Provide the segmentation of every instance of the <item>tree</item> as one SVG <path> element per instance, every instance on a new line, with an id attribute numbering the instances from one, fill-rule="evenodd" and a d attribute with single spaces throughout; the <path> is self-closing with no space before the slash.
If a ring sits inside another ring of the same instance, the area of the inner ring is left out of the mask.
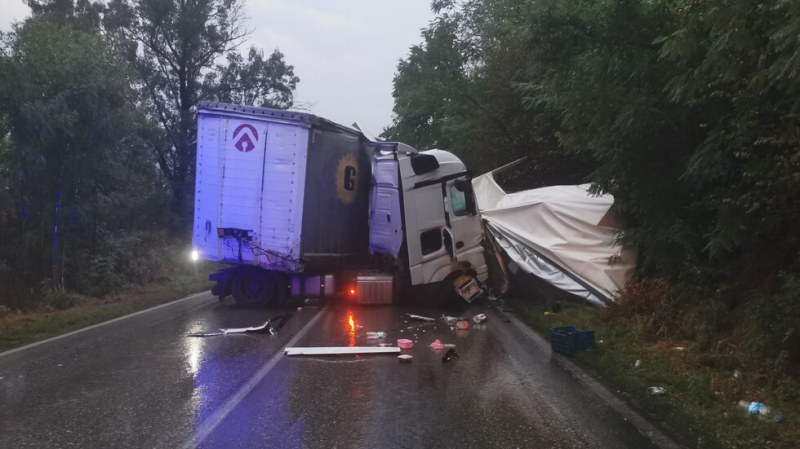
<path id="1" fill-rule="evenodd" d="M 394 81 L 394 123 L 382 134 L 387 138 L 401 140 L 423 149 L 438 147 L 454 151 L 477 173 L 489 170 L 523 156 L 527 157 L 525 165 L 508 176 L 507 187 L 518 188 L 580 182 L 587 171 L 584 162 L 579 158 L 560 149 L 556 136 L 560 126 L 556 116 L 541 108 L 528 109 L 515 86 L 525 81 L 524 73 L 528 60 L 524 50 L 516 45 L 514 34 L 521 25 L 521 2 L 472 0 L 463 1 L 437 0 L 432 5 L 438 16 L 423 32 L 423 44 L 413 47 L 408 57 L 400 61 Z"/>
<path id="2" fill-rule="evenodd" d="M 163 139 L 155 147 L 159 165 L 171 187 L 173 195 L 173 211 L 177 214 L 179 227 L 187 221 L 194 179 L 196 122 L 195 109 L 202 94 L 231 100 L 274 101 L 277 107 L 291 106 L 291 93 L 298 80 L 279 52 L 264 60 L 260 52 L 252 49 L 247 63 L 234 51 L 247 34 L 242 25 L 242 3 L 238 0 L 111 0 L 104 20 L 108 30 L 120 36 L 123 46 L 128 45 L 127 53 L 137 70 L 139 83 L 144 93 L 142 106 L 163 130 Z M 215 67 L 215 61 L 226 54 L 229 62 L 219 76 L 209 75 Z"/>
<path id="3" fill-rule="evenodd" d="M 294 75 L 293 66 L 286 64 L 282 53 L 276 49 L 265 61 L 263 52 L 254 47 L 250 47 L 246 62 L 239 52 L 230 52 L 227 56 L 227 65 L 217 65 L 215 72 L 209 72 L 205 77 L 203 89 L 205 99 L 229 103 L 250 105 L 283 109 L 287 109 L 293 106 L 292 93 L 299 81 L 298 77 Z"/>
<path id="4" fill-rule="evenodd" d="M 9 135 L 0 142 L 0 170 L 5 173 L 0 217 L 10 244 L 0 247 L 0 259 L 11 268 L 3 285 L 16 285 L 24 292 L 47 278 L 52 289 L 59 291 L 80 284 L 79 278 L 97 257 L 108 256 L 107 242 L 129 235 L 141 221 L 142 204 L 159 195 L 156 173 L 141 136 L 141 129 L 146 127 L 143 116 L 130 107 L 135 97 L 125 70 L 126 65 L 98 35 L 86 33 L 74 25 L 33 18 L 15 28 L 5 44 L 0 73 L 0 116 L 4 116 Z"/>

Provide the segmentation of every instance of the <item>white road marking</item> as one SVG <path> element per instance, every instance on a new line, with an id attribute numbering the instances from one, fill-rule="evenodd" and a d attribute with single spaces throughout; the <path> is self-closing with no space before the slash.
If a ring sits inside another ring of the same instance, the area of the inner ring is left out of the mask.
<path id="1" fill-rule="evenodd" d="M 175 305 L 184 302 L 188 301 L 202 295 L 209 293 L 209 290 L 191 295 L 187 297 L 174 301 L 119 317 L 80 329 L 64 334 L 53 337 L 0 353 L 0 358 L 22 351 L 65 338 L 90 330 L 111 324 L 146 313 Z"/>
<path id="2" fill-rule="evenodd" d="M 316 323 L 322 316 L 327 309 L 323 308 L 280 350 L 264 365 L 234 394 L 219 408 L 208 418 L 198 425 L 198 430 L 180 447 L 183 449 L 194 449 L 198 447 L 248 394 L 259 384 L 284 356 L 283 352 L 286 347 L 290 347 L 297 343 Z"/>

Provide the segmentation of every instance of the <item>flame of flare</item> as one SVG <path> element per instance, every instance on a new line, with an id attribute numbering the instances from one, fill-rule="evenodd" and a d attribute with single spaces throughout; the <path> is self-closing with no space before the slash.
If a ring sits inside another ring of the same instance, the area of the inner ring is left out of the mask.
<path id="1" fill-rule="evenodd" d="M 353 334 L 355 331 L 355 324 L 354 319 L 352 315 L 349 315 L 348 318 L 348 322 L 350 329 L 350 330 Z"/>

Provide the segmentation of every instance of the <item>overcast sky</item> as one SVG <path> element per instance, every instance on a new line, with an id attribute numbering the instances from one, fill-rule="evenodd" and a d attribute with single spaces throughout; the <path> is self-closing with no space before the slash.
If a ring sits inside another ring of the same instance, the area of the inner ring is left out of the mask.
<path id="1" fill-rule="evenodd" d="M 377 135 L 391 122 L 392 98 L 392 79 L 399 59 L 406 57 L 411 46 L 421 42 L 420 31 L 433 17 L 428 0 L 245 0 L 245 12 L 249 29 L 253 31 L 242 50 L 254 44 L 268 55 L 276 48 L 284 53 L 286 61 L 295 67 L 295 74 L 301 78 L 295 93 L 295 102 L 314 113 L 342 124 L 349 125 L 356 121 L 371 133 Z M 0 0 L 0 30 L 9 31 L 11 22 L 23 19 L 30 13 L 24 0 Z"/>

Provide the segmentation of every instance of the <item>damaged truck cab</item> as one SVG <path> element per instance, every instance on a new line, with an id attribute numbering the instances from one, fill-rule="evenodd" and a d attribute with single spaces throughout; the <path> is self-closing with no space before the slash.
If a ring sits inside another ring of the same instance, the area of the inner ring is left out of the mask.
<path id="1" fill-rule="evenodd" d="M 335 296 L 347 293 L 360 303 L 390 303 L 405 286 L 414 287 L 408 292 L 423 302 L 435 302 L 457 294 L 470 301 L 481 293 L 480 285 L 488 276 L 482 245 L 482 228 L 465 165 L 451 153 L 435 150 L 420 152 L 403 143 L 371 142 L 361 132 L 306 113 L 214 103 L 200 103 L 198 110 L 198 130 L 193 249 L 203 259 L 232 265 L 208 276 L 217 283 L 212 292 L 221 299 L 231 293 L 239 304 L 252 305 L 283 301 L 291 297 Z"/>
<path id="2" fill-rule="evenodd" d="M 401 143 L 372 142 L 377 151 L 373 157 L 373 187 L 370 217 L 370 250 L 407 261 L 411 286 L 431 286 L 418 292 L 442 301 L 451 289 L 469 301 L 478 293 L 476 279 L 483 283 L 489 278 L 482 244 L 482 229 L 468 172 L 463 162 L 451 153 L 439 150 L 419 152 Z"/>

